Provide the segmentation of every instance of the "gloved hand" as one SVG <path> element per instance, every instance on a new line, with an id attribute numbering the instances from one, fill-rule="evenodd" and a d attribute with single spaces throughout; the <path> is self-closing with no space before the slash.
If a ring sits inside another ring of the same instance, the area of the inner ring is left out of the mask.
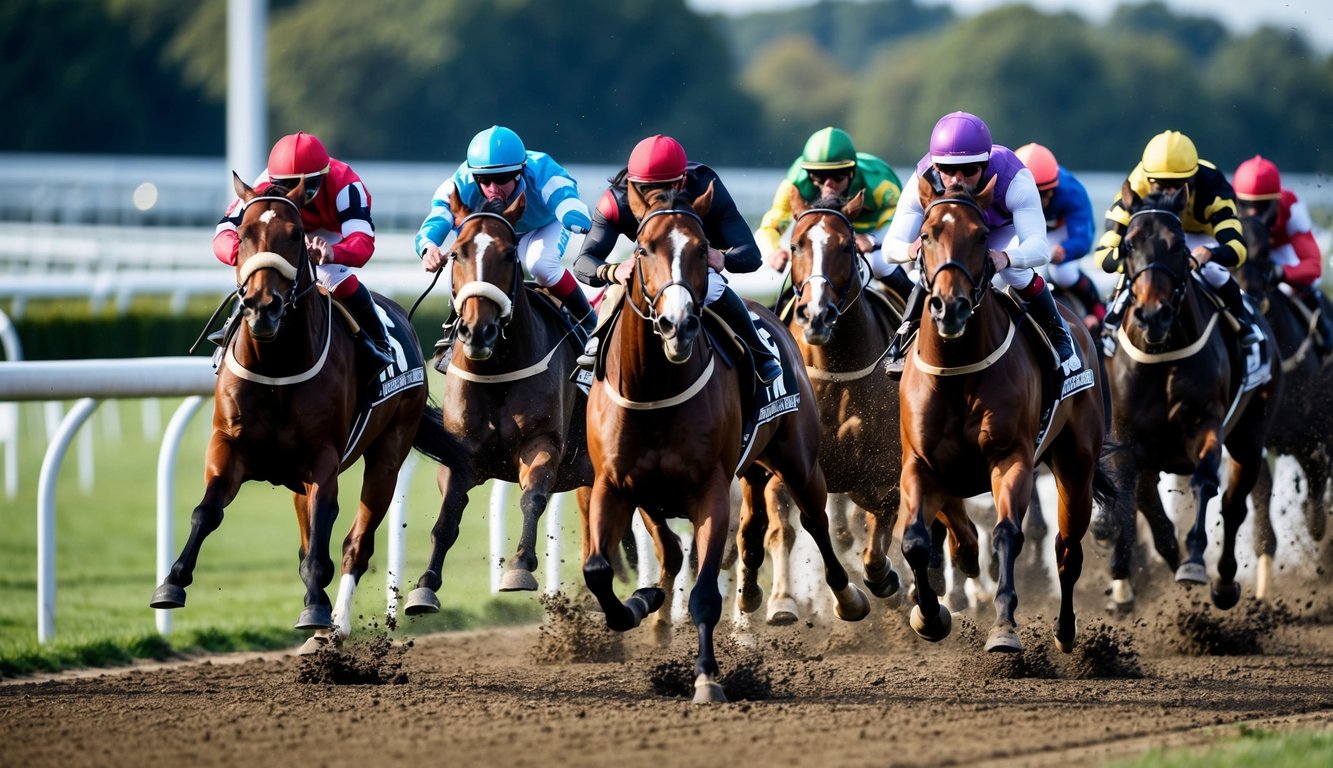
<path id="1" fill-rule="evenodd" d="M 1096 250 L 1094 255 L 1097 264 L 1107 273 L 1117 273 L 1120 269 L 1122 260 L 1118 252 L 1118 248 L 1100 248 Z"/>
<path id="2" fill-rule="evenodd" d="M 566 212 L 561 219 L 561 223 L 564 228 L 576 234 L 585 234 L 590 230 L 591 222 L 588 216 L 580 210 L 573 209 Z"/>

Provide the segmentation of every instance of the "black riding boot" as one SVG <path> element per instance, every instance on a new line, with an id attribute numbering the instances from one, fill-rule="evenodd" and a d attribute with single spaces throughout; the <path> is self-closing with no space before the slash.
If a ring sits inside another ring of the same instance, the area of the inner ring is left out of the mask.
<path id="1" fill-rule="evenodd" d="M 888 275 L 882 278 L 876 278 L 877 282 L 887 291 L 891 291 L 906 302 L 911 293 L 915 289 L 916 285 L 901 267 L 895 267 Z"/>
<path id="2" fill-rule="evenodd" d="M 1072 374 L 1083 366 L 1075 351 L 1073 340 L 1063 316 L 1059 313 L 1053 296 L 1048 288 L 1044 288 L 1034 297 L 1028 300 L 1028 311 L 1046 332 L 1054 348 L 1059 361 L 1058 366 L 1065 375 Z"/>
<path id="3" fill-rule="evenodd" d="M 231 312 L 220 329 L 208 335 L 207 340 L 221 348 L 225 347 L 232 333 L 238 318 L 242 312 L 242 306 L 240 302 L 236 301 Z"/>
<path id="4" fill-rule="evenodd" d="M 1331 317 L 1329 302 L 1315 286 L 1307 286 L 1296 290 L 1296 294 L 1305 306 L 1313 313 L 1318 313 L 1316 324 L 1317 336 L 1314 340 L 1316 350 L 1321 357 L 1326 357 L 1333 353 L 1333 317 Z"/>
<path id="5" fill-rule="evenodd" d="M 1259 343 L 1263 339 L 1263 335 L 1243 300 L 1240 288 L 1233 275 L 1221 286 L 1213 289 L 1217 296 L 1222 299 L 1226 310 L 1240 326 L 1239 332 L 1242 345 L 1246 347 Z"/>
<path id="6" fill-rule="evenodd" d="M 591 305 L 589 300 L 582 290 L 576 288 L 567 297 L 561 298 L 562 303 L 573 319 L 583 332 L 585 340 L 590 337 L 597 324 L 597 314 Z"/>
<path id="7" fill-rule="evenodd" d="M 884 369 L 891 379 L 899 380 L 903 371 L 907 344 L 919 326 L 926 301 L 926 290 L 914 282 L 907 296 L 902 322 L 895 335 L 886 354 Z"/>
<path id="8" fill-rule="evenodd" d="M 375 306 L 369 291 L 364 285 L 359 285 L 355 292 L 348 297 L 340 300 L 352 314 L 362 329 L 358 337 L 378 368 L 383 368 L 395 362 L 395 357 L 387 341 L 387 332 Z"/>
<path id="9" fill-rule="evenodd" d="M 727 286 L 719 298 L 708 306 L 723 318 L 735 333 L 739 335 L 753 356 L 757 375 L 764 384 L 771 383 L 782 375 L 782 368 L 780 362 L 761 339 L 747 308 L 740 296 Z"/>

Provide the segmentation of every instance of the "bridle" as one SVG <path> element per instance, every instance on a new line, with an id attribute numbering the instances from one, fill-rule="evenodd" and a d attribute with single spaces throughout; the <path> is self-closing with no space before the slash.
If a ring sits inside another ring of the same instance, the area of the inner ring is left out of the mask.
<path id="1" fill-rule="evenodd" d="M 828 309 L 832 314 L 828 325 L 833 325 L 852 303 L 859 299 L 864 290 L 865 280 L 855 280 L 849 279 L 840 291 L 836 303 Z M 841 210 L 830 208 L 808 208 L 797 215 L 793 221 L 793 229 L 802 218 L 814 214 L 827 214 L 835 217 L 845 225 L 853 243 L 855 243 L 855 230 L 851 221 Z M 816 279 L 822 281 L 831 288 L 835 288 L 832 282 L 824 273 L 813 273 L 801 282 L 793 281 L 792 287 L 796 298 L 803 296 L 805 288 Z M 863 270 L 868 271 L 870 267 L 868 258 L 857 249 L 856 254 L 857 261 L 855 274 L 861 275 Z M 854 282 L 858 290 L 848 303 Z"/>
<path id="2" fill-rule="evenodd" d="M 637 230 L 634 244 L 635 266 L 635 279 L 640 284 L 647 305 L 647 309 L 641 309 L 634 301 L 631 293 L 626 303 L 640 318 L 650 323 L 655 334 L 663 336 L 662 317 L 657 308 L 658 301 L 666 290 L 673 286 L 678 286 L 687 292 L 694 310 L 693 315 L 702 319 L 703 302 L 691 286 L 682 280 L 670 280 L 652 295 L 648 295 L 646 278 L 643 267 L 643 263 L 648 253 L 639 240 L 640 235 L 650 220 L 656 217 L 666 215 L 682 215 L 694 219 L 702 230 L 704 226 L 702 218 L 692 209 L 664 208 L 647 213 L 641 221 Z"/>
<path id="3" fill-rule="evenodd" d="M 1152 271 L 1163 272 L 1172 282 L 1172 291 L 1169 301 L 1173 313 L 1177 313 L 1185 294 L 1187 284 L 1186 275 L 1178 273 L 1169 265 L 1151 259 L 1140 269 L 1129 274 L 1125 289 L 1130 291 L 1132 296 L 1133 287 L 1139 277 Z M 1172 211 L 1155 208 L 1147 208 L 1133 212 L 1128 223 L 1132 224 L 1135 218 L 1142 216 L 1157 215 L 1166 217 L 1175 224 L 1171 228 L 1180 236 L 1174 250 L 1185 250 L 1185 241 L 1183 227 L 1179 216 Z M 1194 262 L 1193 256 L 1186 252 L 1184 261 L 1187 271 Z M 1126 256 L 1125 262 L 1127 269 L 1130 265 L 1130 258 Z M 1135 252 L 1131 249 L 1130 254 Z"/>
<path id="4" fill-rule="evenodd" d="M 311 262 L 302 227 L 301 249 L 297 264 L 293 265 L 286 257 L 271 251 L 257 252 L 248 257 L 240 268 L 239 279 L 236 291 L 237 297 L 242 299 L 247 295 L 249 279 L 258 271 L 264 269 L 274 269 L 284 278 L 290 281 L 291 285 L 282 305 L 279 321 L 284 318 L 288 311 L 296 306 L 298 300 L 317 286 L 314 273 L 314 266 Z M 292 207 L 300 224 L 300 207 L 294 202 L 282 196 L 265 195 L 252 198 L 244 203 L 241 208 L 242 217 L 251 204 L 263 201 L 267 202 L 280 201 Z M 301 274 L 307 275 L 306 286 L 301 288 Z"/>
<path id="5" fill-rule="evenodd" d="M 935 280 L 945 269 L 954 269 L 962 273 L 967 279 L 972 288 L 969 296 L 970 308 L 973 313 L 979 308 L 985 297 L 995 270 L 994 263 L 988 255 L 984 258 L 980 277 L 974 275 L 966 264 L 952 257 L 945 261 L 932 273 L 927 273 L 925 267 L 925 258 L 924 253 L 918 257 L 919 261 L 918 266 L 924 281 L 923 286 L 929 293 L 933 293 Z M 927 214 L 935 207 L 947 204 L 957 204 L 972 209 L 982 221 L 983 236 L 987 233 L 984 221 L 984 212 L 972 199 L 964 197 L 941 197 L 930 202 L 923 211 L 923 216 Z"/>
<path id="6" fill-rule="evenodd" d="M 518 257 L 515 248 L 511 244 L 506 261 L 514 262 L 513 278 L 507 292 L 495 285 L 484 280 L 472 280 L 460 287 L 454 285 L 453 305 L 456 309 L 469 299 L 474 297 L 489 299 L 500 307 L 500 323 L 502 330 L 512 319 L 514 302 L 521 287 L 522 270 L 517 268 Z M 484 219 L 494 219 L 502 222 L 509 233 L 512 244 L 516 244 L 518 239 L 516 229 L 508 219 L 497 213 L 486 211 L 476 211 L 465 216 L 458 226 L 459 233 L 470 221 Z M 458 253 L 456 242 L 455 247 L 449 254 L 448 260 L 457 263 Z"/>

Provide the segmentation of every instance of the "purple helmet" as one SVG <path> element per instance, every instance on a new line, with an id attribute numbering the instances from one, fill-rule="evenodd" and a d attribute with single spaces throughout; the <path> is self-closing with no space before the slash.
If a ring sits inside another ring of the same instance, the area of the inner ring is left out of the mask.
<path id="1" fill-rule="evenodd" d="M 988 161 L 992 146 L 990 130 L 981 119 L 967 112 L 958 111 L 946 115 L 939 120 L 932 131 L 930 142 L 930 154 L 932 163 L 954 165 Z"/>

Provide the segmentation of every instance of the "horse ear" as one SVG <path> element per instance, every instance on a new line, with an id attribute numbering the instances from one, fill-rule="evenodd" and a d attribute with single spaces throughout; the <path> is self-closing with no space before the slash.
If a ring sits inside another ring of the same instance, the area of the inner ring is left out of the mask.
<path id="1" fill-rule="evenodd" d="M 799 189 L 794 184 L 789 191 L 789 205 L 794 216 L 798 216 L 809 208 L 809 204 L 800 193 Z"/>
<path id="2" fill-rule="evenodd" d="M 507 221 L 516 226 L 525 211 L 526 203 L 526 192 L 521 192 L 502 214 Z"/>
<path id="3" fill-rule="evenodd" d="M 1275 223 L 1278 212 L 1278 205 L 1270 205 L 1261 216 L 1260 220 L 1264 227 L 1265 231 L 1270 231 Z"/>
<path id="4" fill-rule="evenodd" d="M 462 200 L 456 185 L 451 188 L 450 192 L 449 205 L 455 224 L 461 221 L 468 216 L 472 212 L 465 205 Z"/>
<path id="5" fill-rule="evenodd" d="M 1123 209 L 1127 211 L 1131 211 L 1135 210 L 1141 201 L 1141 199 L 1127 179 L 1122 185 L 1120 196 L 1120 201 Z"/>
<path id="6" fill-rule="evenodd" d="M 934 185 L 925 173 L 918 176 L 918 190 L 921 203 L 923 208 L 927 205 L 935 200 L 938 195 Z"/>
<path id="7" fill-rule="evenodd" d="M 284 195 L 285 198 L 297 205 L 298 209 L 304 205 L 305 201 L 305 180 L 303 177 L 293 190 L 291 190 Z"/>
<path id="8" fill-rule="evenodd" d="M 992 176 L 987 184 L 979 192 L 974 195 L 975 200 L 980 208 L 984 210 L 989 208 L 992 202 L 994 193 L 994 188 L 997 181 L 997 176 Z"/>
<path id="9" fill-rule="evenodd" d="M 862 211 L 864 207 L 865 190 L 862 189 L 849 201 L 843 206 L 842 211 L 847 218 L 854 220 Z"/>
<path id="10" fill-rule="evenodd" d="M 648 206 L 644 197 L 636 183 L 632 182 L 627 182 L 627 196 L 631 211 L 636 220 L 642 221 L 647 212 Z"/>
<path id="11" fill-rule="evenodd" d="M 711 180 L 708 186 L 704 193 L 695 200 L 692 205 L 693 209 L 701 218 L 705 216 L 711 208 L 714 191 L 714 186 Z"/>
<path id="12" fill-rule="evenodd" d="M 1183 211 L 1187 204 L 1189 197 L 1189 184 L 1185 184 L 1176 190 L 1171 196 L 1168 201 L 1171 210 L 1178 212 Z"/>
<path id="13" fill-rule="evenodd" d="M 244 202 L 247 202 L 254 197 L 256 193 L 252 187 L 245 183 L 237 173 L 233 170 L 233 184 L 237 197 Z"/>

